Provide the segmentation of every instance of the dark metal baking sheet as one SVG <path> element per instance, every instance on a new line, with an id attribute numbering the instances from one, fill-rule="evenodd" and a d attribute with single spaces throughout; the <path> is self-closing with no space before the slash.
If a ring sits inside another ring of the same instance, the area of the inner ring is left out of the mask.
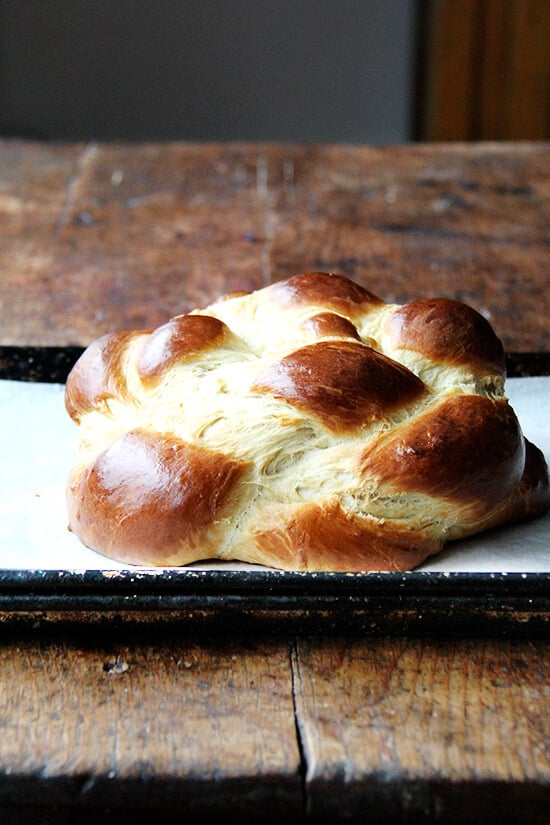
<path id="1" fill-rule="evenodd" d="M 386 634 L 473 635 L 493 633 L 508 635 L 547 635 L 550 627 L 550 574 L 386 573 L 299 573 L 264 570 L 245 571 L 203 570 L 185 568 L 166 571 L 132 570 L 100 571 L 0 571 L 0 622 L 46 624 L 84 620 L 113 627 L 130 623 L 169 625 L 196 629 L 221 630 L 238 627 L 243 632 L 304 630 Z"/>
<path id="2" fill-rule="evenodd" d="M 481 634 L 524 635 L 547 635 L 550 628 L 550 573 L 297 573 L 260 569 L 230 570 L 220 566 L 215 569 L 186 568 L 165 570 L 0 570 L 0 627 L 16 624 L 32 628 L 59 623 L 90 622 L 112 628 L 119 625 L 135 624 L 212 630 L 238 627 L 240 631 L 341 631 L 356 633 L 476 635 Z M 0 347 L 0 379 L 63 383 L 82 348 Z M 507 357 L 509 376 L 550 375 L 550 353 L 515 353 Z"/>

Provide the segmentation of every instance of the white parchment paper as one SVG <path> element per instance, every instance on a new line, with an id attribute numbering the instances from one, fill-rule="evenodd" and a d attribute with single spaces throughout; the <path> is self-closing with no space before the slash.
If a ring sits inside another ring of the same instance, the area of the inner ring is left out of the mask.
<path id="1" fill-rule="evenodd" d="M 77 448 L 78 430 L 64 410 L 64 387 L 56 384 L 38 384 L 0 380 L 0 569 L 54 569 L 69 570 L 114 569 L 128 567 L 107 559 L 83 546 L 68 530 L 65 506 L 65 485 Z M 550 572 L 550 514 L 531 522 L 495 530 L 467 540 L 449 544 L 444 551 L 420 569 L 430 571 L 499 572 Z M 520 420 L 525 435 L 542 449 L 550 464 L 550 428 L 548 421 L 550 406 L 550 377 L 508 379 L 506 386 L 508 396 Z"/>

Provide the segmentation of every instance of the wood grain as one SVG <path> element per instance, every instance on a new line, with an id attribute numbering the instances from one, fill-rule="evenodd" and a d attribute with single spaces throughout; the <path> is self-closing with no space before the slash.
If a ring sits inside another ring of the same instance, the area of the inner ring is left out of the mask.
<path id="1" fill-rule="evenodd" d="M 84 815 L 110 811 L 115 821 L 146 821 L 152 811 L 160 811 L 169 823 L 185 812 L 190 818 L 228 813 L 276 819 L 281 816 L 361 819 L 365 815 L 390 822 L 477 822 L 494 823 L 521 822 L 547 824 L 550 799 L 550 721 L 546 710 L 550 691 L 550 642 L 493 639 L 443 640 L 388 638 L 297 637 L 294 641 L 246 638 L 179 640 L 167 636 L 157 642 L 130 634 L 117 641 L 72 634 L 70 638 L 4 638 L 0 653 L 0 812 L 10 811 L 14 822 L 24 822 L 12 812 L 36 811 L 36 821 L 65 823 L 69 811 L 81 822 Z"/>
<path id="2" fill-rule="evenodd" d="M 0 303 L 2 318 L 0 344 L 85 345 L 106 331 L 153 327 L 176 314 L 210 303 L 225 291 L 255 288 L 306 270 L 328 270 L 348 275 L 390 301 L 402 302 L 418 297 L 442 295 L 467 301 L 489 318 L 509 350 L 546 350 L 550 349 L 548 273 L 550 262 L 548 231 L 550 215 L 550 146 L 542 144 L 423 145 L 381 148 L 332 146 L 197 145 L 193 144 L 64 146 L 0 141 Z"/>
<path id="3" fill-rule="evenodd" d="M 288 643 L 246 640 L 159 642 L 128 640 L 122 643 L 94 642 L 85 635 L 75 640 L 5 640 L 0 649 L 0 806 L 9 804 L 126 810 L 176 810 L 205 814 L 226 808 L 238 812 L 267 809 L 272 813 L 302 811 L 299 753 L 295 732 Z"/>
<path id="4" fill-rule="evenodd" d="M 69 635 L 38 628 L 31 635 L 3 629 L 0 650 L 0 817 L 3 825 L 83 825 L 109 809 L 118 825 L 156 814 L 169 822 L 227 818 L 229 812 L 265 819 L 339 817 L 406 823 L 548 823 L 550 807 L 550 652 L 548 640 L 351 638 L 300 635 L 295 639 L 228 635 L 223 627 L 212 637 L 175 636 L 158 627 L 154 637 L 139 628 L 106 636 L 91 626 Z M 496 144 L 389 147 L 222 145 L 59 145 L 0 141 L 0 344 L 85 344 L 107 330 L 153 326 L 174 314 L 209 302 L 228 289 L 251 289 L 311 268 L 345 273 L 390 301 L 440 294 L 468 301 L 490 319 L 508 350 L 549 350 L 550 148 L 547 144 Z"/>
<path id="5" fill-rule="evenodd" d="M 507 822 L 521 810 L 523 822 L 548 822 L 550 798 L 550 720 L 545 708 L 550 692 L 550 645 L 545 641 L 524 643 L 502 640 L 413 640 L 397 639 L 355 640 L 345 639 L 317 640 L 299 639 L 293 657 L 297 713 L 307 768 L 306 791 L 310 813 L 356 816 L 368 809 L 373 815 L 416 821 L 476 822 L 481 809 L 483 822 Z"/>

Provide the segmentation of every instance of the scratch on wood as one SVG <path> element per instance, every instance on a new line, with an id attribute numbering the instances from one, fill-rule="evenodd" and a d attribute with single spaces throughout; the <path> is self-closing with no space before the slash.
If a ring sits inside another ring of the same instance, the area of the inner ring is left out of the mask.
<path id="1" fill-rule="evenodd" d="M 262 154 L 257 157 L 256 166 L 256 188 L 258 197 L 261 202 L 265 203 L 268 198 L 268 161 L 265 155 Z"/>
<path id="2" fill-rule="evenodd" d="M 261 154 L 257 157 L 256 164 L 256 188 L 257 196 L 264 209 L 264 240 L 261 252 L 261 265 L 263 286 L 268 286 L 271 282 L 271 267 L 270 263 L 273 237 L 272 222 L 270 213 L 269 194 L 269 185 L 268 181 L 269 175 L 268 159 L 265 154 Z"/>
<path id="3" fill-rule="evenodd" d="M 283 182 L 286 196 L 293 201 L 295 178 L 294 161 L 292 157 L 288 157 L 283 162 Z"/>
<path id="4" fill-rule="evenodd" d="M 55 235 L 57 237 L 68 223 L 76 201 L 78 190 L 83 179 L 91 162 L 98 152 L 98 144 L 93 142 L 86 145 L 82 152 L 77 160 L 75 174 L 69 179 L 66 190 L 65 199 L 60 212 L 56 225 Z"/>

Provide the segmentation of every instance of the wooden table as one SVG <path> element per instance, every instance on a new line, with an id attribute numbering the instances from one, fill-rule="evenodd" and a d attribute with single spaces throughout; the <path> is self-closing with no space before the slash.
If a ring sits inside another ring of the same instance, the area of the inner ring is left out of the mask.
<path id="1" fill-rule="evenodd" d="M 62 823 L 102 821 L 150 821 L 155 814 L 167 822 L 218 820 L 232 813 L 260 821 L 355 817 L 375 822 L 550 823 L 550 645 L 547 638 L 439 638 L 305 632 L 298 627 L 275 635 L 248 627 L 232 634 L 141 626 L 104 628 L 84 623 L 67 629 L 2 627 L 0 651 L 0 806 L 3 823 Z M 550 350 L 550 145 L 504 144 L 415 146 L 392 148 L 241 145 L 61 145 L 0 141 L 0 344 L 83 345 L 109 329 L 151 327 L 177 313 L 208 303 L 225 290 L 250 289 L 305 270 L 329 270 L 347 274 L 390 301 L 440 294 L 466 300 L 488 317 L 510 351 Z"/>

